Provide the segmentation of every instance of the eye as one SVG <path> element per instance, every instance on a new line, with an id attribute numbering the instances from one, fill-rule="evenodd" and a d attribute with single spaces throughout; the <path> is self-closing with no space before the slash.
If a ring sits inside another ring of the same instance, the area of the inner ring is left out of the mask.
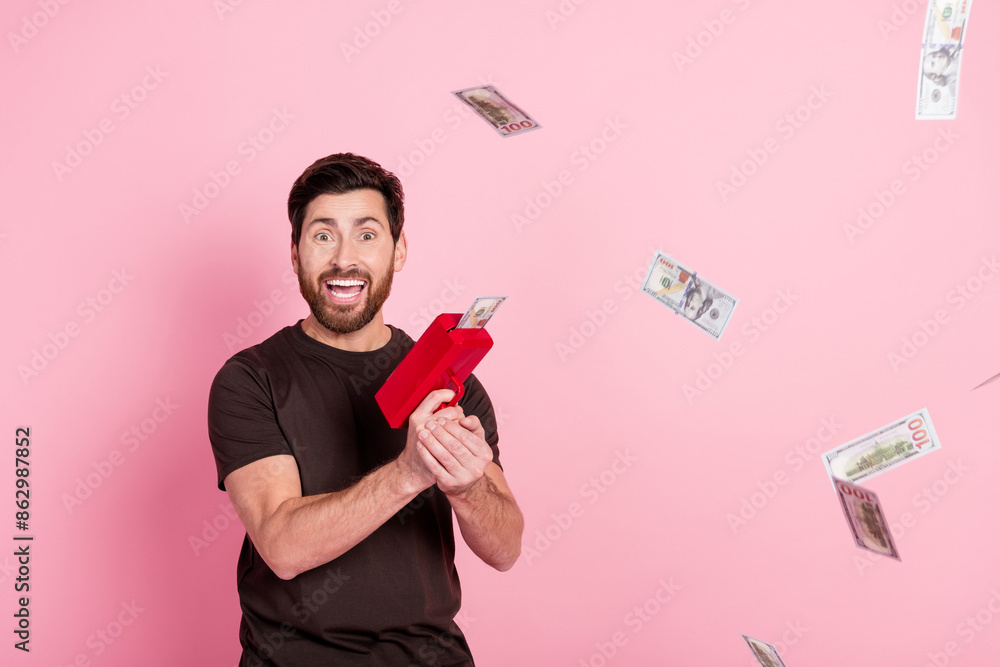
<path id="1" fill-rule="evenodd" d="M 331 237 L 329 233 L 325 232 L 321 232 L 316 235 L 316 240 L 322 242 L 326 242 L 330 241 L 332 237 Z"/>
<path id="2" fill-rule="evenodd" d="M 376 235 L 372 232 L 364 232 L 361 236 L 362 240 L 369 241 L 374 240 Z"/>

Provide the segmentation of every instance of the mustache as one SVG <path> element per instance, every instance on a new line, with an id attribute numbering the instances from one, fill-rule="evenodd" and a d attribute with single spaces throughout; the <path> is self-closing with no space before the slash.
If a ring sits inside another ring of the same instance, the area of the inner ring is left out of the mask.
<path id="1" fill-rule="evenodd" d="M 362 280 L 371 283 L 371 278 L 369 274 L 360 270 L 344 271 L 331 270 L 320 275 L 319 280 L 321 282 L 340 279 L 347 280 L 353 279 Z"/>

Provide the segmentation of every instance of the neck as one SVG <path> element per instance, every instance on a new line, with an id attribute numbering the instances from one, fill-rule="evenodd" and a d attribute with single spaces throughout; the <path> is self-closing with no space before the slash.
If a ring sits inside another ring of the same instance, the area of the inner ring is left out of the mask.
<path id="1" fill-rule="evenodd" d="M 364 327 L 356 331 L 344 334 L 339 334 L 328 329 L 318 322 L 312 314 L 302 321 L 301 328 L 308 336 L 324 344 L 342 350 L 354 352 L 366 352 L 378 349 L 387 344 L 391 338 L 391 331 L 384 323 L 381 311 L 379 311 L 373 319 Z"/>

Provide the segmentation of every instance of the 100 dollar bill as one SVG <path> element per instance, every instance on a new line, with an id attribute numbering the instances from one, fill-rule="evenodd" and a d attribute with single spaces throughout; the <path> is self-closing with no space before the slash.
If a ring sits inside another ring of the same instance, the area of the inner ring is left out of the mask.
<path id="1" fill-rule="evenodd" d="M 831 480 L 847 480 L 853 483 L 876 475 L 915 458 L 928 454 L 941 448 L 940 442 L 926 409 L 922 409 L 861 437 L 823 454 L 824 465 Z"/>
<path id="2" fill-rule="evenodd" d="M 477 297 L 471 306 L 463 315 L 455 328 L 483 328 L 489 321 L 507 297 L 505 296 L 498 296 L 496 297 Z"/>
<path id="3" fill-rule="evenodd" d="M 786 667 L 784 662 L 780 656 L 776 647 L 760 640 L 741 634 L 749 647 L 758 663 L 763 667 Z"/>
<path id="4" fill-rule="evenodd" d="M 962 52 L 968 16 L 972 0 L 929 0 L 922 45 L 918 82 L 916 119 L 952 119 L 956 118 Z"/>
<path id="5" fill-rule="evenodd" d="M 451 92 L 467 104 L 482 118 L 492 126 L 501 136 L 506 137 L 524 133 L 528 131 L 540 129 L 542 126 L 530 116 L 507 98 L 493 85 L 484 85 Z"/>
<path id="6" fill-rule="evenodd" d="M 901 560 L 893 540 L 892 534 L 878 498 L 874 492 L 838 478 L 834 483 L 846 518 L 857 546 L 879 554 Z"/>
<path id="7" fill-rule="evenodd" d="M 661 251 L 657 251 L 642 286 L 644 292 L 711 335 L 718 341 L 724 331 L 738 302 L 736 298 L 712 284 Z"/>

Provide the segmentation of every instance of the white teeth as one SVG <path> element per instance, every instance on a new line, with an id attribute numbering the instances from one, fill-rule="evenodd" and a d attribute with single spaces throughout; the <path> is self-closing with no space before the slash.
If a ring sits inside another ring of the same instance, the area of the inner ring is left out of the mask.
<path id="1" fill-rule="evenodd" d="M 363 286 L 365 283 L 361 280 L 334 280 L 332 281 L 327 281 L 327 285 L 348 286 Z"/>

